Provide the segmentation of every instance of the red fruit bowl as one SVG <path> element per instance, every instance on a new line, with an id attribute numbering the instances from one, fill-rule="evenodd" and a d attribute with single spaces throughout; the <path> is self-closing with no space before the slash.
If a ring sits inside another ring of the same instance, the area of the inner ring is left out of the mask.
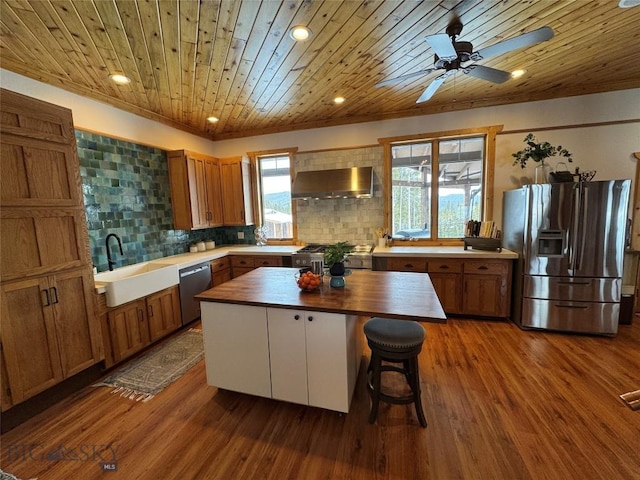
<path id="1" fill-rule="evenodd" d="M 319 289 L 322 283 L 322 275 L 317 274 L 310 272 L 298 273 L 294 275 L 297 285 L 303 292 L 311 292 Z"/>

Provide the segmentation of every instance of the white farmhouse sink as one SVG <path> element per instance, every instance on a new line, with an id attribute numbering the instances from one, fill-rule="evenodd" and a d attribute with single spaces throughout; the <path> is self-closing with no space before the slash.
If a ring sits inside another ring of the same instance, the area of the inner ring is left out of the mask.
<path id="1" fill-rule="evenodd" d="M 93 276 L 96 284 L 104 284 L 106 291 L 106 306 L 113 307 L 149 295 L 179 283 L 178 266 L 151 262 L 146 262 L 99 273 Z"/>

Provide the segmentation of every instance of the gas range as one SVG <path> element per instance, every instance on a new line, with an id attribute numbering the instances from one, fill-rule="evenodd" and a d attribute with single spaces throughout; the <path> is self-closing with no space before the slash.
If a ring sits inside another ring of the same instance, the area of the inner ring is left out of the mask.
<path id="1" fill-rule="evenodd" d="M 324 253 L 328 246 L 325 244 L 308 244 L 296 252 L 292 256 L 292 265 L 295 267 L 310 267 L 313 261 L 323 261 Z M 372 269 L 372 259 L 373 245 L 362 245 L 353 245 L 353 249 L 348 258 L 349 262 L 345 265 L 350 269 Z"/>

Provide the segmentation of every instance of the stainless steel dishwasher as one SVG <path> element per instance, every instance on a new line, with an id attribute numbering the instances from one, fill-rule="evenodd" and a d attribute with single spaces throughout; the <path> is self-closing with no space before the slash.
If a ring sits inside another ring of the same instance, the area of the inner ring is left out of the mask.
<path id="1" fill-rule="evenodd" d="M 179 270 L 179 275 L 180 281 L 179 285 L 181 309 L 182 323 L 184 325 L 195 320 L 200 317 L 200 302 L 193 299 L 194 295 L 198 294 L 210 288 L 211 288 L 211 277 L 210 262 L 195 265 Z"/>

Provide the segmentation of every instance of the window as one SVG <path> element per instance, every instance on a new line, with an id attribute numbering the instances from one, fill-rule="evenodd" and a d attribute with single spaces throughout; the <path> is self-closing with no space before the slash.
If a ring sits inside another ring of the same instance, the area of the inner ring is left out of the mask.
<path id="1" fill-rule="evenodd" d="M 464 227 L 467 220 L 487 220 L 492 208 L 485 200 L 493 194 L 488 191 L 486 177 L 492 177 L 493 158 L 488 162 L 488 152 L 494 152 L 496 128 L 482 131 L 470 131 L 466 134 L 453 134 L 427 135 L 402 139 L 381 139 L 385 147 L 386 167 L 390 179 L 387 183 L 390 194 L 387 199 L 388 224 L 394 239 L 433 242 L 459 241 L 464 235 Z"/>
<path id="2" fill-rule="evenodd" d="M 263 152 L 250 154 L 256 165 L 259 200 L 260 224 L 267 229 L 267 240 L 291 240 L 295 238 L 294 223 L 295 207 L 291 198 L 292 170 L 292 158 L 291 151 L 280 151 L 276 153 Z"/>

